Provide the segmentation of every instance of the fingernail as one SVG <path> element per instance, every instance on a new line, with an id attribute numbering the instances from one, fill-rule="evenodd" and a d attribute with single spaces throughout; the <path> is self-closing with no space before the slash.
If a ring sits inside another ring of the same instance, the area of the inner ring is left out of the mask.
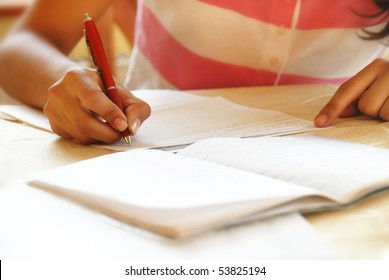
<path id="1" fill-rule="evenodd" d="M 315 119 L 315 123 L 320 126 L 325 126 L 327 122 L 328 117 L 326 116 L 328 115 L 322 114 L 320 115 Z"/>
<path id="2" fill-rule="evenodd" d="M 136 133 L 138 130 L 141 124 L 140 120 L 138 118 L 134 120 L 131 124 L 131 130 L 133 134 L 137 134 Z"/>
<path id="3" fill-rule="evenodd" d="M 123 131 L 127 129 L 128 127 L 128 126 L 127 122 L 122 119 L 118 118 L 119 119 L 115 119 L 114 124 L 115 129 L 117 129 L 119 131 Z"/>

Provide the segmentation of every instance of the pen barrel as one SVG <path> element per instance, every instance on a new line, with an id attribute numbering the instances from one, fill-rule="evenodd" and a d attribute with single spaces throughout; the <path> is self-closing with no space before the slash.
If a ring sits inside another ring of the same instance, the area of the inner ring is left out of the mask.
<path id="1" fill-rule="evenodd" d="M 92 58 L 97 67 L 105 89 L 116 88 L 116 84 L 113 77 L 111 73 L 112 73 L 105 53 L 103 45 L 96 26 L 93 20 L 89 19 L 84 22 L 86 39 L 88 41 L 88 45 L 91 53 Z M 112 101 L 122 109 L 121 100 L 115 97 Z M 111 97 L 108 95 L 109 99 Z"/>
<path id="2" fill-rule="evenodd" d="M 119 94 L 119 93 L 116 87 L 111 87 L 106 90 L 106 94 L 111 101 L 117 105 L 120 109 L 120 110 L 124 112 L 124 108 L 120 99 Z M 129 129 L 127 129 L 121 132 L 122 137 L 126 137 L 131 135 L 131 133 Z"/>
<path id="3" fill-rule="evenodd" d="M 113 103 L 118 106 L 120 110 L 124 112 L 124 107 L 122 102 L 120 98 L 119 92 L 116 86 L 116 83 L 112 75 L 102 42 L 95 24 L 87 13 L 84 20 L 85 33 L 85 38 L 91 54 L 91 56 L 99 72 L 104 88 L 104 92 Z M 121 134 L 126 140 L 131 134 L 130 129 L 127 129 L 121 132 Z"/>
<path id="4" fill-rule="evenodd" d="M 120 133 L 123 138 L 126 137 L 131 136 L 131 133 L 129 129 L 127 129 L 121 132 Z"/>
<path id="5" fill-rule="evenodd" d="M 121 101 L 119 93 L 116 87 L 117 86 L 112 86 L 114 87 L 107 88 L 105 93 L 111 101 L 117 105 L 120 109 L 120 110 L 124 112 L 124 107 Z"/>

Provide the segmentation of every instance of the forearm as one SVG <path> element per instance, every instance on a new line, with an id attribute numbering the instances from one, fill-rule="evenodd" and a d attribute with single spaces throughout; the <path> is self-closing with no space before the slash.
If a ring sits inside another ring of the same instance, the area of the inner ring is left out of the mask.
<path id="1" fill-rule="evenodd" d="M 47 99 L 47 93 L 50 86 L 57 81 L 64 75 L 66 71 L 78 65 L 52 46 L 34 34 L 27 32 L 19 32 L 11 35 L 0 45 L 0 85 L 8 94 L 25 103 L 38 108 L 43 108 Z"/>

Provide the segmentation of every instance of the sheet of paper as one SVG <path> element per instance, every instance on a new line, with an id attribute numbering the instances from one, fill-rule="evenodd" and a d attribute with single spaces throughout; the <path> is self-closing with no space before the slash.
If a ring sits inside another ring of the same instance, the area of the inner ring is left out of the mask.
<path id="1" fill-rule="evenodd" d="M 201 97 L 186 93 L 174 91 L 140 91 L 136 94 L 152 105 L 152 116 L 142 125 L 137 134 L 133 139 L 132 148 L 146 148 L 177 147 L 184 146 L 202 139 L 218 136 L 251 137 L 269 135 L 281 135 L 316 130 L 312 122 L 295 118 L 281 112 L 256 109 L 236 104 L 219 97 Z M 51 130 L 48 122 L 41 112 L 23 106 L 0 106 L 0 111 L 24 123 L 47 130 Z M 110 145 L 96 145 L 102 148 L 114 150 L 129 150 L 128 145 L 123 141 Z"/>
<path id="2" fill-rule="evenodd" d="M 4 114 L 6 120 L 13 120 L 33 127 L 39 129 L 49 132 L 52 132 L 49 122 L 47 118 L 42 112 L 43 111 L 24 105 L 0 105 L 0 113 Z"/>
<path id="3" fill-rule="evenodd" d="M 246 259 L 333 259 L 339 258 L 334 249 L 325 242 L 303 217 L 297 214 L 291 214 L 274 218 L 209 232 L 187 240 L 176 241 L 156 235 L 107 217 L 103 215 L 39 190 L 28 187 L 20 183 L 11 187 L 0 188 L 0 218 L 1 222 L 0 239 L 0 259 L 7 259 L 116 259 L 179 260 L 202 259 L 223 259 L 227 260 Z"/>
<path id="4" fill-rule="evenodd" d="M 207 138 L 217 136 L 251 137 L 269 135 L 279 135 L 288 134 L 311 130 L 315 129 L 312 123 L 307 121 L 291 117 L 283 113 L 274 111 L 255 109 L 235 104 L 220 97 L 214 97 L 209 99 L 190 103 L 161 110 L 155 111 L 147 122 L 146 121 L 134 139 L 134 147 L 146 147 L 175 146 L 186 145 Z"/>
<path id="5" fill-rule="evenodd" d="M 389 179 L 387 168 L 389 164 L 389 150 L 365 145 L 316 136 L 306 136 L 270 137 L 264 137 L 247 139 L 231 138 L 218 138 L 203 140 L 179 151 L 179 154 L 186 155 L 192 158 L 196 158 L 242 169 L 312 188 L 327 194 L 340 201 L 345 202 L 358 192 L 370 193 L 373 188 L 386 186 Z"/>
<path id="6" fill-rule="evenodd" d="M 78 162 L 73 164 L 31 176 L 32 185 L 48 189 L 60 189 L 97 196 L 106 199 L 144 208 L 161 209 L 180 209 L 230 203 L 234 203 L 266 200 L 270 201 L 287 199 L 318 194 L 314 190 L 230 167 L 177 155 L 167 152 L 155 150 L 137 150 L 120 153 L 116 153 Z M 116 174 L 129 174 L 128 180 L 123 180 L 123 176 L 116 176 Z M 107 165 L 112 175 L 107 174 Z"/>

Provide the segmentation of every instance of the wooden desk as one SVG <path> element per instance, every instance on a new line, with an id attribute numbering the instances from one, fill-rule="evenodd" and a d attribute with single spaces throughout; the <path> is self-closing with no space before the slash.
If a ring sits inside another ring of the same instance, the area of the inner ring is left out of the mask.
<path id="1" fill-rule="evenodd" d="M 104 239 L 106 255 L 114 255 L 118 258 L 129 257 L 122 252 L 109 252 L 109 242 L 113 243 L 117 249 L 121 242 L 130 250 L 140 252 L 151 248 L 138 248 L 137 236 L 152 240 L 156 238 L 138 229 L 130 228 L 105 217 L 101 216 L 91 218 L 93 214 L 87 211 L 80 211 L 79 207 L 70 207 L 71 203 L 55 198 L 47 199 L 50 195 L 37 190 L 19 186 L 16 179 L 22 179 L 34 172 L 105 154 L 107 151 L 87 146 L 82 146 L 70 141 L 60 139 L 54 135 L 0 119 L 0 194 L 0 198 L 6 198 L 11 206 L 13 202 L 24 207 L 8 207 L 12 210 L 4 216 L 10 218 L 2 221 L 2 225 L 14 226 L 15 232 L 16 247 L 11 250 L 16 255 L 7 257 L 18 257 L 20 252 L 24 252 L 24 257 L 32 257 L 38 252 L 26 252 L 27 245 L 36 240 L 33 235 L 41 235 L 46 248 L 51 246 L 58 247 L 58 254 L 54 258 L 68 257 L 82 253 L 77 250 L 78 240 L 88 240 L 88 235 L 93 236 L 91 243 Z M 305 215 L 308 221 L 328 243 L 334 246 L 341 257 L 349 259 L 389 259 L 389 192 L 370 198 L 352 207 L 332 212 L 327 212 Z M 335 90 L 333 86 L 313 86 L 304 86 L 241 88 L 198 91 L 192 92 L 200 95 L 213 96 L 219 95 L 238 103 L 268 109 L 277 109 L 298 117 L 311 120 L 324 103 L 328 100 Z M 314 134 L 327 136 L 389 148 L 389 123 L 383 123 L 363 117 L 339 120 L 332 129 L 316 131 Z M 92 221 L 97 219 L 108 227 L 99 227 L 99 232 L 90 231 L 94 228 Z M 67 212 L 57 216 L 50 216 L 50 209 L 56 209 L 55 214 L 61 206 Z M 94 252 L 99 250 L 99 244 L 83 244 Z M 57 234 L 61 235 L 66 245 L 55 243 Z M 163 246 L 173 246 L 169 241 L 157 238 Z M 237 256 L 250 258 L 249 252 L 236 252 Z M 187 256 L 189 248 L 184 245 L 180 254 Z M 36 228 L 36 232 L 23 232 L 23 228 Z M 123 236 L 130 231 L 134 238 L 129 241 L 127 236 Z M 227 242 L 226 239 L 215 239 L 211 242 Z M 35 217 L 42 213 L 42 221 Z M 191 250 L 196 246 L 196 242 L 191 244 Z M 121 229 L 113 232 L 112 228 Z M 20 220 L 12 220 L 18 216 Z M 74 233 L 79 231 L 80 236 Z M 8 232 L 13 229 L 6 228 Z"/>

